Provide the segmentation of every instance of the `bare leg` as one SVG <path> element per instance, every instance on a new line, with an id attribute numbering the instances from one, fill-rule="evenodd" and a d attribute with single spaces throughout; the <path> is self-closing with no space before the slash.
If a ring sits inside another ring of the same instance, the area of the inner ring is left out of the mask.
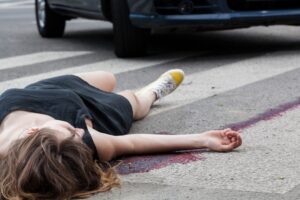
<path id="1" fill-rule="evenodd" d="M 112 73 L 103 71 L 97 71 L 93 72 L 89 72 L 76 74 L 74 74 L 90 84 L 91 85 L 101 90 L 108 92 L 112 92 L 115 87 L 116 83 L 116 79 L 114 75 Z"/>
<path id="2" fill-rule="evenodd" d="M 137 120 L 144 118 L 149 112 L 152 105 L 156 98 L 154 93 L 150 91 L 137 92 L 135 93 L 132 91 L 128 90 L 118 93 L 128 99 L 132 107 L 133 111 L 134 119 Z M 95 87 L 108 92 L 112 92 L 116 84 L 116 80 L 114 75 L 112 73 L 108 72 L 101 71 L 97 71 L 95 72 L 91 72 L 76 74 L 74 74 L 90 84 L 91 85 Z"/>
<path id="3" fill-rule="evenodd" d="M 175 70 L 170 70 L 161 75 L 158 79 L 154 81 L 137 92 L 128 91 L 124 91 L 120 93 L 118 93 L 128 99 L 132 106 L 133 110 L 134 119 L 139 120 L 145 117 L 149 112 L 152 105 L 156 100 L 161 98 L 169 94 L 175 90 L 180 84 L 183 81 L 184 77 L 184 73 L 182 70 L 178 69 L 173 69 Z"/>
<path id="4" fill-rule="evenodd" d="M 133 110 L 133 114 L 134 120 L 139 120 L 145 117 L 149 112 L 152 105 L 156 99 L 154 92 L 150 91 L 141 91 L 135 92 L 128 90 L 118 93 L 128 99 L 131 105 Z"/>

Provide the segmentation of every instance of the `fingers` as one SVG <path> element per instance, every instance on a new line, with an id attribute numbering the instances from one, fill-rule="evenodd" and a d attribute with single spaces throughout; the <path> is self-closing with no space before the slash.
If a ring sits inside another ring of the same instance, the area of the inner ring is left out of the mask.
<path id="1" fill-rule="evenodd" d="M 225 134 L 234 130 L 231 129 L 229 128 L 225 129 L 221 132 L 223 132 Z"/>
<path id="2" fill-rule="evenodd" d="M 239 132 L 233 130 L 229 128 L 228 129 L 211 131 L 212 132 L 208 132 L 207 136 L 208 138 L 212 138 L 215 144 L 214 147 L 208 147 L 211 149 L 215 151 L 224 152 L 230 151 L 238 147 L 242 144 L 242 140 Z"/>
<path id="3" fill-rule="evenodd" d="M 227 137 L 226 134 L 227 133 L 231 131 L 233 131 L 229 128 L 221 130 L 215 130 L 223 137 Z"/>
<path id="4" fill-rule="evenodd" d="M 227 146 L 229 151 L 230 150 L 231 150 L 238 147 L 242 144 L 242 140 L 239 132 L 235 131 L 234 131 L 230 130 L 232 131 L 227 131 L 225 132 L 225 136 L 227 137 L 230 142 Z"/>
<path id="5" fill-rule="evenodd" d="M 221 151 L 223 152 L 227 152 L 233 150 L 235 148 L 236 148 L 234 143 L 229 143 L 231 144 L 224 145 L 222 146 Z"/>

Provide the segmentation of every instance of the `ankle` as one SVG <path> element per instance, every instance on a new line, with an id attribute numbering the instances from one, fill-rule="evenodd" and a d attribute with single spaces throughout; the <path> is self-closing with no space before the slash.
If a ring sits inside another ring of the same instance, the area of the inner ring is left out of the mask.
<path id="1" fill-rule="evenodd" d="M 138 97 L 137 98 L 141 99 L 145 99 L 143 100 L 147 99 L 147 101 L 152 102 L 151 105 L 157 100 L 157 96 L 155 92 L 150 90 L 143 90 L 143 89 L 138 91 L 134 94 Z"/>

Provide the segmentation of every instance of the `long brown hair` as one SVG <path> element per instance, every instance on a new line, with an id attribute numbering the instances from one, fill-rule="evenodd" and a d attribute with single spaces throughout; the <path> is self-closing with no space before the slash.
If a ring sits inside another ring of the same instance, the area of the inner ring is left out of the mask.
<path id="1" fill-rule="evenodd" d="M 72 137 L 60 140 L 55 136 L 54 130 L 48 129 L 40 129 L 37 133 L 16 141 L 12 145 L 7 154 L 0 161 L 0 190 L 1 198 L 6 199 L 32 200 L 47 199 L 57 199 L 86 198 L 96 193 L 110 190 L 112 187 L 120 185 L 119 179 L 113 168 L 103 169 L 103 167 L 93 160 L 91 150 L 83 143 L 79 141 L 75 141 Z"/>

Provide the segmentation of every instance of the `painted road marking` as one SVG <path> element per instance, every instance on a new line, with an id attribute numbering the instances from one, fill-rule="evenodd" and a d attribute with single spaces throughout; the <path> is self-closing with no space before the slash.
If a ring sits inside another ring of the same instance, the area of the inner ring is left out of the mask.
<path id="1" fill-rule="evenodd" d="M 178 88 L 178 90 L 171 95 L 162 100 L 159 104 L 167 104 L 157 109 L 156 108 L 152 109 L 150 115 L 154 115 L 192 103 L 208 97 L 234 89 L 290 71 L 299 68 L 298 63 L 299 63 L 298 52 L 292 53 L 286 55 L 276 56 L 279 52 L 276 53 L 262 56 L 226 65 L 206 71 L 193 74 L 190 75 L 185 78 L 185 84 Z M 7 81 L 0 83 L 0 92 L 3 92 L 5 89 L 13 87 L 23 87 L 26 85 L 44 78 L 52 77 L 60 75 L 100 70 L 109 71 L 116 74 L 126 72 L 132 71 L 160 64 L 185 58 L 192 55 L 187 55 L 180 57 L 174 54 L 167 56 L 159 56 L 148 59 L 150 60 L 140 59 L 128 60 L 118 59 L 118 58 L 66 69 L 17 79 Z"/>
<path id="2" fill-rule="evenodd" d="M 36 64 L 40 63 L 53 61 L 63 59 L 79 56 L 93 53 L 92 52 L 84 51 L 73 52 L 71 51 L 66 51 L 62 52 L 60 51 L 56 52 L 54 51 L 52 52 L 42 52 L 25 55 L 18 56 L 0 59 L 0 70 L 21 67 L 23 66 Z"/>
<path id="3" fill-rule="evenodd" d="M 6 3 L 9 2 L 10 3 L 15 2 L 13 3 L 18 2 L 22 2 L 25 0 L 0 0 L 0 3 L 4 3 L 2 2 Z M 35 1 L 30 1 L 33 2 Z"/>
<path id="4" fill-rule="evenodd" d="M 19 5 L 21 6 L 11 7 L 1 7 L 0 5 L 0 10 L 3 9 L 1 10 L 6 10 L 21 9 L 32 9 L 35 7 L 32 5 Z M 3 19 L 2 17 L 1 19 Z"/>
<path id="5" fill-rule="evenodd" d="M 99 24 L 99 21 L 95 20 L 79 19 L 75 19 L 73 20 L 69 20 L 68 22 L 68 26 L 75 26 L 83 24 L 86 25 L 95 25 L 96 28 Z M 110 22 L 102 21 L 101 22 L 101 27 L 102 29 L 107 28 L 111 28 L 111 30 L 113 25 Z M 36 25 L 36 20 L 32 20 L 34 21 L 31 21 L 31 25 L 32 24 Z"/>
<path id="6" fill-rule="evenodd" d="M 7 2 L 3 3 L 0 3 L 0 8 L 8 8 L 21 6 L 28 5 L 32 5 L 30 6 L 34 5 L 34 1 L 32 0 L 26 0 L 18 2 L 13 2 L 5 3 Z"/>
<path id="7" fill-rule="evenodd" d="M 132 71 L 152 66 L 175 61 L 184 59 L 191 56 L 194 56 L 194 54 L 188 53 L 175 53 L 177 54 L 161 55 L 152 57 L 147 59 L 143 58 L 137 59 L 125 59 L 127 60 L 117 58 L 89 64 L 61 70 L 50 72 L 45 73 L 37 75 L 10 80 L 2 82 L 0 80 L 0 93 L 9 88 L 18 87 L 16 88 L 21 88 L 31 83 L 42 79 L 61 75 L 78 73 L 90 71 L 95 71 L 99 70 L 111 72 L 115 74 Z"/>
<path id="8" fill-rule="evenodd" d="M 152 109 L 150 115 L 151 116 L 190 104 L 197 101 L 222 93 L 248 85 L 269 78 L 300 68 L 299 64 L 300 60 L 299 56 L 299 52 L 297 52 L 281 55 L 283 53 L 277 52 L 275 53 L 261 56 L 218 67 L 207 71 L 192 74 L 186 77 L 182 86 L 178 88 L 178 90 L 171 95 L 166 97 L 159 103 L 161 106 Z M 165 101 L 165 105 L 163 105 Z"/>

